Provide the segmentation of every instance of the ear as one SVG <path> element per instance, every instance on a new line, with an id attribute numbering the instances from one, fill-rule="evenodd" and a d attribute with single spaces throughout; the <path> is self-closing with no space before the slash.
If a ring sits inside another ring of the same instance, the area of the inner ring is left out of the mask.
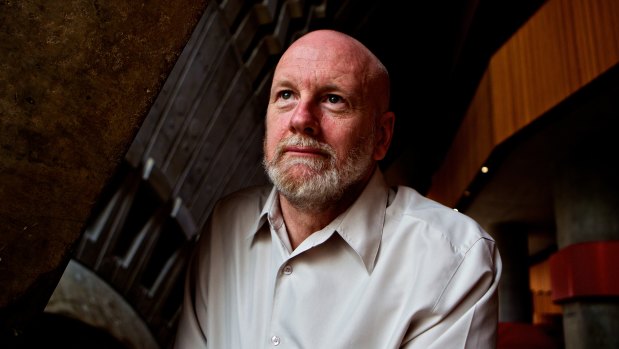
<path id="1" fill-rule="evenodd" d="M 395 114 L 391 110 L 382 114 L 379 120 L 375 136 L 376 137 L 375 141 L 376 143 L 374 148 L 373 159 L 377 161 L 382 160 L 386 155 L 393 137 L 395 118 Z"/>

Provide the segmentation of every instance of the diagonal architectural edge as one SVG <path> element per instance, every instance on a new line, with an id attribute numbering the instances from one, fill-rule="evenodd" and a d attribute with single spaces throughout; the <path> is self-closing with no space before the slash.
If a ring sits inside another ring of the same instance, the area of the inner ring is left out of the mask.
<path id="1" fill-rule="evenodd" d="M 59 280 L 94 205 L 119 165 L 149 109 L 206 7 L 206 0 L 175 2 L 155 0 L 145 4 L 114 0 L 105 2 L 76 0 L 67 2 L 30 1 L 26 2 L 3 2 L 0 6 L 0 124 L 0 288 L 0 322 L 3 334 L 15 335 L 43 309 Z"/>

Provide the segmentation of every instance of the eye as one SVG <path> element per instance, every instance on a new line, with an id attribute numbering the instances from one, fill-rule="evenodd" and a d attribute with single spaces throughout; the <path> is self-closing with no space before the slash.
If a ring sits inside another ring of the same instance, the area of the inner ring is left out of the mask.
<path id="1" fill-rule="evenodd" d="M 338 103 L 342 101 L 342 98 L 340 96 L 334 95 L 329 95 L 328 94 L 327 99 L 328 102 L 333 104 Z"/>
<path id="2" fill-rule="evenodd" d="M 283 90 L 285 91 L 280 92 L 280 98 L 286 100 L 290 99 L 292 96 L 292 92 L 288 90 Z"/>

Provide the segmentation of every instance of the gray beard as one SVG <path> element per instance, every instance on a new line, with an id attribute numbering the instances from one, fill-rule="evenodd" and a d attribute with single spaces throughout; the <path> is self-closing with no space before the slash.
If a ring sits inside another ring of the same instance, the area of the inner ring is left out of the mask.
<path id="1" fill-rule="evenodd" d="M 337 155 L 332 147 L 326 144 L 320 143 L 311 138 L 302 136 L 293 136 L 283 141 L 278 145 L 275 156 L 270 162 L 263 158 L 263 165 L 270 179 L 278 191 L 296 208 L 311 211 L 320 211 L 336 204 L 342 197 L 348 188 L 361 181 L 373 163 L 372 157 L 374 134 L 372 133 L 368 139 L 360 140 L 355 147 L 348 152 L 341 168 L 337 166 Z M 317 147 L 329 155 L 326 159 L 316 158 L 300 158 L 284 159 L 282 150 L 285 145 L 296 145 Z M 290 170 L 294 167 L 302 166 L 301 175 L 293 175 Z"/>

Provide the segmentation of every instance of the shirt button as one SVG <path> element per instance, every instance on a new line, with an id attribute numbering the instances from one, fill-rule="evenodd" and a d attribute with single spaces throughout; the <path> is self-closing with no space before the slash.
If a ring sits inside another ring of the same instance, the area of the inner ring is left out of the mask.
<path id="1" fill-rule="evenodd" d="M 283 273 L 287 275 L 290 275 L 292 272 L 292 266 L 288 265 L 286 265 L 283 270 Z"/>
<path id="2" fill-rule="evenodd" d="M 271 339 L 271 341 L 274 346 L 278 346 L 280 343 L 280 337 L 276 336 L 273 336 Z"/>

